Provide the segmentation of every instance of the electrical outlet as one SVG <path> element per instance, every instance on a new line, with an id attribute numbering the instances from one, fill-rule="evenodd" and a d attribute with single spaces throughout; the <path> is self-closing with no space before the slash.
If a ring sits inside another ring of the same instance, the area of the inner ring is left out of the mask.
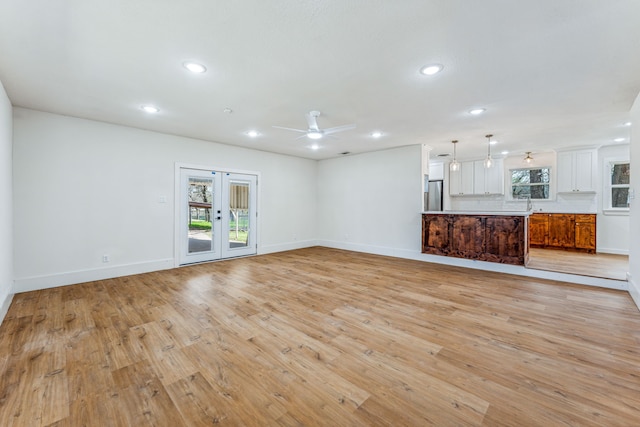
<path id="1" fill-rule="evenodd" d="M 110 260 L 110 258 L 108 254 L 104 254 L 102 258 L 102 262 L 104 263 L 108 263 Z"/>

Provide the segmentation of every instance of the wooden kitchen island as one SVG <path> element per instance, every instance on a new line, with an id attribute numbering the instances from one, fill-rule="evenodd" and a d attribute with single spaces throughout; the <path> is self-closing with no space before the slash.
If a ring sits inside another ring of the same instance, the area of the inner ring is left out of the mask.
<path id="1" fill-rule="evenodd" d="M 481 212 L 477 213 L 445 211 L 446 212 L 425 212 L 422 216 L 422 253 L 517 265 L 525 265 L 528 260 L 528 212 Z"/>

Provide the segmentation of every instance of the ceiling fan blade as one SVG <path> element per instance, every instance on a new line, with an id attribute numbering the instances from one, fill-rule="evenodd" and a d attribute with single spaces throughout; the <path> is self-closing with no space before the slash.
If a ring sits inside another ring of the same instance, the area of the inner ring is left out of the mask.
<path id="1" fill-rule="evenodd" d="M 354 129 L 356 128 L 356 124 L 348 124 L 350 125 L 346 125 L 334 127 L 326 129 L 323 130 L 324 133 L 328 135 L 331 134 L 348 130 Z"/>
<path id="2" fill-rule="evenodd" d="M 271 126 L 274 128 L 286 130 L 298 132 L 305 133 L 306 135 L 307 131 L 308 130 L 303 130 L 291 128 L 278 126 Z"/>

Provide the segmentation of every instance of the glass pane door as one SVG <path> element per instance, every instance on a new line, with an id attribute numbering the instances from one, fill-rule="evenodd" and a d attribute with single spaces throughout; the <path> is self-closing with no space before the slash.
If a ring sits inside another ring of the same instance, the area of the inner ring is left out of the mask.
<path id="1" fill-rule="evenodd" d="M 221 184 L 220 175 L 215 172 L 185 169 L 181 169 L 181 213 L 180 217 L 181 237 L 181 257 L 180 264 L 185 264 L 212 260 L 220 258 L 220 225 L 221 213 L 220 204 L 221 196 L 220 192 Z"/>
<path id="2" fill-rule="evenodd" d="M 223 177 L 223 197 L 222 201 L 224 209 L 222 222 L 223 236 L 223 241 L 222 245 L 223 257 L 230 257 L 254 254 L 257 252 L 256 231 L 256 176 L 250 175 L 225 173 Z"/>

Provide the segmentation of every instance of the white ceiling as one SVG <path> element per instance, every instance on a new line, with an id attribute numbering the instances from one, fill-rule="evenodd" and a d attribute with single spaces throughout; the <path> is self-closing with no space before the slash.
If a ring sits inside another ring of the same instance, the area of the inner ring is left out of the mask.
<path id="1" fill-rule="evenodd" d="M 482 157 L 486 152 L 485 134 L 492 133 L 499 142 L 491 150 L 518 153 L 564 147 L 609 144 L 615 138 L 629 138 L 628 112 L 640 89 L 640 0 L 404 0 L 400 1 L 368 0 L 120 0 L 100 1 L 2 0 L 0 7 L 0 78 L 14 106 L 23 107 L 314 159 L 333 158 L 346 151 L 357 153 L 420 143 L 433 146 L 433 155 L 451 151 L 451 139 L 458 139 L 459 158 Z M 313 152 L 310 140 L 271 125 L 306 129 L 305 113 L 314 109 L 321 110 L 320 128 L 355 123 L 357 128 L 320 141 L 321 148 Z M 205 63 L 208 73 L 193 75 L 181 66 L 186 59 Z M 417 70 L 429 63 L 441 63 L 446 68 L 434 77 L 420 75 Z M 139 106 L 152 103 L 162 110 L 156 115 L 145 114 Z M 467 114 L 474 106 L 488 109 L 481 117 Z M 253 140 L 244 133 L 253 128 L 262 134 Z M 376 141 L 369 134 L 380 129 L 385 135 Z"/>

